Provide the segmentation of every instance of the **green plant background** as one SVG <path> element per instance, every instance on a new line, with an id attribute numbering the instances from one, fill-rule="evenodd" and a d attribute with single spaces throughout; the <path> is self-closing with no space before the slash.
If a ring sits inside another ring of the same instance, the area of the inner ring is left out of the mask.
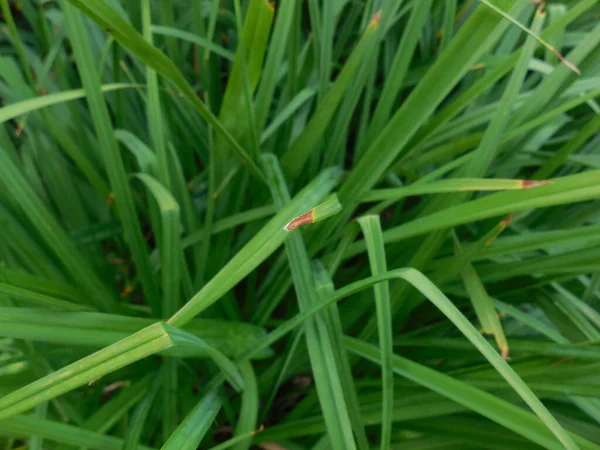
<path id="1" fill-rule="evenodd" d="M 111 0 L 0 0 L 0 443 L 3 449 L 336 449 L 600 449 L 600 155 L 600 3 L 596 0 L 529 1 L 517 0 Z M 309 210 L 314 223 L 287 232 L 283 226 Z"/>

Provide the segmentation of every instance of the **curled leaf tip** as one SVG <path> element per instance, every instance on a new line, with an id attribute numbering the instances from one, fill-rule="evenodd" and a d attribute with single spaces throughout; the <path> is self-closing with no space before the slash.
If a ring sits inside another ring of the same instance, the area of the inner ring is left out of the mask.
<path id="1" fill-rule="evenodd" d="M 549 184 L 552 184 L 552 181 L 546 180 L 541 181 L 531 180 L 522 180 L 522 187 L 523 189 L 527 189 L 541 186 Z"/>

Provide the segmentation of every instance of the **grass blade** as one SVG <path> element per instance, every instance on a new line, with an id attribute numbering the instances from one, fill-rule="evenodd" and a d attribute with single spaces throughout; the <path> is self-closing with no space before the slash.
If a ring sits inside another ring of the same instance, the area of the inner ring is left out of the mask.
<path id="1" fill-rule="evenodd" d="M 134 317 L 94 313 L 69 313 L 38 309 L 4 307 L 0 309 L 0 336 L 59 344 L 64 346 L 69 344 L 73 335 L 78 335 L 78 341 L 72 345 L 96 348 L 111 345 L 153 324 L 155 320 Z M 251 324 L 213 319 L 195 319 L 183 329 L 230 357 L 237 357 L 263 340 L 266 334 L 264 330 Z M 198 357 L 207 356 L 199 349 L 190 356 Z M 263 358 L 270 355 L 270 350 L 258 355 Z"/>
<path id="2" fill-rule="evenodd" d="M 42 238 L 74 280 L 81 284 L 96 304 L 104 310 L 112 309 L 114 302 L 110 293 L 92 270 L 89 265 L 78 252 L 71 240 L 26 181 L 20 170 L 13 162 L 4 151 L 0 151 L 0 175 L 5 185 L 10 187 L 10 193 L 13 198 L 18 201 L 23 213 L 39 232 Z"/>
<path id="3" fill-rule="evenodd" d="M 423 79 L 377 138 L 370 146 L 359 163 L 354 168 L 342 186 L 339 192 L 341 202 L 349 206 L 348 211 L 352 210 L 358 198 L 373 186 L 393 161 L 403 152 L 408 141 L 431 114 L 437 106 L 468 69 L 495 41 L 508 25 L 479 6 L 461 29 L 445 51 L 428 71 Z M 506 1 L 507 6 L 511 7 L 517 3 L 516 1 Z M 526 5 L 514 8 L 519 9 Z"/>
<path id="4" fill-rule="evenodd" d="M 139 448 L 139 441 L 153 402 L 161 385 L 161 378 L 160 374 L 155 374 L 152 382 L 144 397 L 137 406 L 132 416 L 123 445 L 123 450 L 134 450 Z"/>
<path id="5" fill-rule="evenodd" d="M 159 206 L 161 215 L 162 235 L 161 241 L 162 245 L 161 257 L 162 261 L 162 303 L 161 308 L 163 316 L 169 316 L 175 313 L 179 306 L 180 261 L 182 260 L 180 232 L 181 225 L 180 220 L 180 209 L 178 204 L 165 186 L 149 175 L 140 173 L 135 175 L 138 179 L 142 181 L 151 193 Z"/>
<path id="6" fill-rule="evenodd" d="M 564 1 L 547 5 L 519 0 L 331 0 L 158 2 L 151 0 L 0 0 L 0 400 L 0 447 L 88 449 L 153 447 L 317 450 L 391 448 L 572 448 L 599 449 L 600 387 L 596 384 L 600 336 L 600 158 L 595 150 L 600 143 L 598 0 Z M 560 54 L 581 70 L 581 77 L 560 61 Z"/>
<path id="7" fill-rule="evenodd" d="M 222 406 L 222 402 L 217 392 L 214 390 L 204 396 L 192 411 L 177 428 L 168 440 L 162 447 L 161 450 L 193 450 L 197 449 L 202 439 L 208 431 L 212 423 Z"/>
<path id="8" fill-rule="evenodd" d="M 61 423 L 60 422 L 36 418 L 32 416 L 19 416 L 8 419 L 0 420 L 0 433 L 14 436 L 25 437 L 34 433 L 48 440 L 69 445 L 86 448 L 92 448 L 100 450 L 121 450 L 123 445 L 123 440 L 118 438 L 91 431 L 83 430 L 75 426 Z M 151 447 L 139 445 L 137 450 L 151 450 Z"/>
<path id="9" fill-rule="evenodd" d="M 76 304 L 71 302 L 55 298 L 48 295 L 42 294 L 28 290 L 2 283 L 0 283 L 0 294 L 17 300 L 51 309 L 55 309 L 67 311 L 90 311 L 94 309 L 85 305 Z"/>
<path id="10" fill-rule="evenodd" d="M 312 118 L 300 136 L 295 139 L 283 157 L 281 164 L 286 174 L 292 178 L 296 178 L 306 163 L 325 132 L 336 111 L 336 110 L 352 80 L 360 67 L 365 56 L 372 48 L 376 40 L 379 20 L 376 16 L 370 23 L 361 40 L 344 66 L 334 84 L 320 103 Z"/>
<path id="11" fill-rule="evenodd" d="M 367 436 L 365 430 L 365 422 L 360 413 L 360 402 L 358 397 L 357 390 L 353 377 L 352 370 L 347 351 L 343 343 L 343 331 L 342 318 L 336 304 L 332 304 L 329 308 L 325 310 L 325 314 L 329 313 L 329 323 L 332 346 L 335 355 L 334 359 L 337 363 L 340 383 L 348 406 L 348 413 L 358 449 L 368 449 L 369 447 Z M 320 300 L 324 300 L 332 295 L 334 291 L 334 287 L 325 267 L 318 261 L 313 261 L 313 270 L 316 286 L 316 290 Z"/>
<path id="12" fill-rule="evenodd" d="M 9 104 L 0 108 L 0 123 L 4 123 L 8 121 L 39 110 L 46 107 L 60 104 L 85 97 L 86 93 L 84 89 L 75 89 L 33 98 Z M 102 92 L 107 93 L 117 90 L 134 88 L 140 86 L 123 83 L 114 83 L 112 84 L 106 84 L 101 86 Z"/>
<path id="13" fill-rule="evenodd" d="M 242 397 L 242 403 L 238 422 L 235 430 L 234 437 L 247 436 L 253 432 L 256 428 L 258 414 L 259 398 L 256 376 L 250 362 L 245 362 L 240 365 L 241 374 L 244 379 L 244 384 L 245 388 Z M 234 450 L 247 450 L 252 445 L 251 435 L 247 440 L 237 443 Z"/>
<path id="14" fill-rule="evenodd" d="M 181 326 L 185 324 L 198 314 L 216 301 L 280 246 L 288 236 L 283 227 L 293 217 L 319 203 L 330 191 L 342 175 L 341 169 L 333 168 L 324 171 L 308 185 L 287 205 L 257 233 L 216 276 L 180 310 L 169 320 L 170 324 Z"/>
<path id="15" fill-rule="evenodd" d="M 461 276 L 466 289 L 475 310 L 482 329 L 481 332 L 485 334 L 492 334 L 495 338 L 499 349 L 503 358 L 508 360 L 509 349 L 504 331 L 493 303 L 476 271 L 470 263 L 466 263 L 461 272 Z M 454 238 L 458 256 L 464 255 L 464 251 L 455 235 Z"/>
<path id="16" fill-rule="evenodd" d="M 271 333 L 265 343 L 271 343 L 284 335 L 329 304 L 367 288 L 377 283 L 393 279 L 404 279 L 417 289 L 427 298 L 448 318 L 481 353 L 538 416 L 546 426 L 566 448 L 579 449 L 572 439 L 518 375 L 478 332 L 463 315 L 442 292 L 417 270 L 410 268 L 392 270 L 386 273 L 353 283 L 338 290 L 326 302 L 314 305 Z"/>
<path id="17" fill-rule="evenodd" d="M 393 334 L 389 287 L 389 283 L 382 283 L 374 286 L 379 338 L 379 342 L 382 371 L 382 413 L 381 450 L 388 448 L 391 444 L 393 403 L 394 393 L 392 364 L 393 346 Z M 371 269 L 371 273 L 375 276 L 387 272 L 387 264 L 379 216 L 371 215 L 359 218 L 358 222 L 364 234 L 368 252 Z"/>
<path id="18" fill-rule="evenodd" d="M 200 47 L 204 47 L 207 52 L 212 52 L 221 57 L 233 62 L 235 58 L 235 54 L 218 45 L 204 38 L 189 32 L 183 31 L 179 29 L 166 26 L 156 25 L 152 25 L 151 29 L 154 34 L 177 38 L 193 43 Z"/>
<path id="19" fill-rule="evenodd" d="M 101 94 L 99 78 L 96 72 L 93 57 L 89 50 L 89 43 L 80 13 L 68 3 L 63 2 L 63 8 L 70 39 L 74 49 L 75 57 L 93 119 L 95 129 L 103 150 L 104 161 L 114 195 L 116 199 L 116 207 L 124 229 L 125 237 L 133 254 L 145 294 L 149 303 L 155 311 L 159 312 L 159 294 L 148 260 L 147 248 L 140 230 L 140 224 L 135 212 L 133 197 L 128 182 L 124 165 L 114 137 L 114 133 L 105 101 Z"/>
<path id="20" fill-rule="evenodd" d="M 396 355 L 394 355 L 393 360 L 394 371 L 399 374 L 427 387 L 464 405 L 541 445 L 545 448 L 554 449 L 566 448 L 556 441 L 549 432 L 536 417 L 520 408 L 465 383 Z M 346 344 L 350 350 L 370 360 L 380 363 L 378 349 L 364 342 L 346 337 Z M 582 448 L 596 448 L 596 444 L 577 438 Z"/>
<path id="21" fill-rule="evenodd" d="M 364 194 L 361 200 L 365 202 L 384 201 L 392 200 L 396 201 L 408 196 L 448 192 L 467 191 L 487 191 L 504 190 L 527 189 L 552 183 L 548 181 L 511 180 L 491 179 L 457 179 L 447 179 L 423 183 L 397 188 L 373 190 Z"/>
<path id="22" fill-rule="evenodd" d="M 305 332 L 309 354 L 321 405 L 327 426 L 329 439 L 334 449 L 351 449 L 356 447 L 344 397 L 340 387 L 340 381 L 335 364 L 333 346 L 329 339 L 329 333 L 327 325 L 327 318 L 323 315 L 315 316 L 315 321 L 308 321 L 305 325 Z M 315 284 L 307 252 L 301 237 L 295 231 L 285 243 L 286 250 L 298 298 L 299 309 L 303 311 L 310 307 L 315 291 Z M 269 176 L 271 192 L 276 207 L 283 209 L 291 200 L 281 170 L 274 155 L 268 154 L 262 156 L 265 172 Z M 287 224 L 285 230 L 292 229 Z"/>
<path id="23" fill-rule="evenodd" d="M 450 207 L 440 211 L 388 230 L 384 231 L 384 242 L 389 243 L 429 232 L 479 220 L 529 210 L 536 208 L 595 199 L 600 198 L 600 190 L 595 187 L 600 172 L 592 171 L 580 174 L 553 180 L 553 184 L 539 187 L 533 190 L 522 190 L 502 192 L 478 199 L 459 205 Z M 349 251 L 352 255 L 357 251 L 364 251 L 364 245 L 353 244 Z"/>
<path id="24" fill-rule="evenodd" d="M 157 73 L 152 68 L 146 68 L 146 76 L 148 85 L 147 115 L 149 132 L 151 139 L 152 145 L 156 154 L 158 165 L 158 179 L 167 189 L 171 188 L 169 169 L 169 161 L 167 157 L 167 152 L 161 110 Z M 151 26 L 151 10 L 149 0 L 142 0 L 141 8 L 142 16 L 142 30 L 145 40 L 152 46 L 153 40 Z M 171 45 L 171 39 L 167 42 Z M 168 11 L 172 11 L 169 6 Z"/>
<path id="25" fill-rule="evenodd" d="M 156 48 L 146 42 L 142 36 L 138 33 L 113 10 L 105 0 L 100 0 L 90 3 L 79 0 L 67 0 L 92 19 L 120 43 L 126 47 L 144 63 L 175 85 L 192 104 L 198 112 L 206 121 L 211 126 L 222 136 L 236 154 L 247 164 L 253 175 L 262 181 L 263 177 L 258 167 L 245 151 L 226 130 L 216 117 L 212 114 L 206 106 L 197 96 L 194 90 L 188 83 L 172 61 Z"/>
<path id="26" fill-rule="evenodd" d="M 45 401 L 56 397 L 78 387 L 91 382 L 109 373 L 147 356 L 166 350 L 174 351 L 178 354 L 185 352 L 194 351 L 196 346 L 202 347 L 226 371 L 227 375 L 236 387 L 242 386 L 243 382 L 237 370 L 227 358 L 192 335 L 163 323 L 156 323 L 110 346 L 59 370 L 41 379 L 7 395 L 0 399 L 0 420 L 22 413 Z"/>

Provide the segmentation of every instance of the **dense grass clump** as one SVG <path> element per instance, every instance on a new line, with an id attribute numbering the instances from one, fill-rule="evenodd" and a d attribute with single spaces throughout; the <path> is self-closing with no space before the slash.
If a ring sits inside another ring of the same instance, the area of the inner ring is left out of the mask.
<path id="1" fill-rule="evenodd" d="M 600 104 L 600 6 L 597 0 L 278 0 L 0 0 L 0 449 L 290 449 L 600 449 Z"/>

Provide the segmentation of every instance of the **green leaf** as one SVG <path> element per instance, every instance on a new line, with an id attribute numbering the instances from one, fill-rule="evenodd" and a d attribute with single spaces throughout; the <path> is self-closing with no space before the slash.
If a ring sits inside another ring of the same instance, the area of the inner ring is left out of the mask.
<path id="1" fill-rule="evenodd" d="M 116 139 L 122 143 L 133 155 L 136 159 L 140 170 L 144 173 L 154 176 L 158 173 L 158 162 L 155 153 L 143 142 L 136 136 L 126 130 L 117 129 L 114 134 Z"/>
<path id="2" fill-rule="evenodd" d="M 183 31 L 179 29 L 166 26 L 156 25 L 152 25 L 151 30 L 155 34 L 172 37 L 188 41 L 206 49 L 208 52 L 212 52 L 228 60 L 233 62 L 235 58 L 235 54 L 229 51 L 209 40 L 189 32 Z"/>
<path id="3" fill-rule="evenodd" d="M 384 232 L 384 239 L 386 243 L 396 242 L 406 238 L 479 220 L 542 207 L 578 202 L 600 198 L 600 190 L 597 186 L 597 181 L 600 171 L 592 171 L 575 175 L 554 179 L 552 184 L 529 190 L 522 190 L 502 192 L 468 202 L 460 205 L 452 206 L 443 210 L 417 219 Z M 349 250 L 350 254 L 354 254 L 358 251 L 363 251 L 365 245 L 355 244 Z"/>
<path id="4" fill-rule="evenodd" d="M 99 313 L 68 313 L 37 309 L 0 307 L 0 336 L 52 343 L 64 346 L 70 345 L 96 348 L 111 345 L 153 324 L 155 320 Z M 186 325 L 185 330 L 209 344 L 230 357 L 237 357 L 263 341 L 266 335 L 264 330 L 251 324 L 212 319 L 197 319 Z M 201 347 L 189 356 L 196 357 L 208 356 Z M 270 356 L 272 351 L 268 350 L 259 353 L 257 357 L 264 358 Z M 73 334 L 78 336 L 77 342 L 72 340 Z"/>
<path id="5" fill-rule="evenodd" d="M 161 385 L 161 378 L 159 374 L 155 374 L 154 379 L 141 401 L 140 401 L 132 415 L 124 441 L 122 449 L 125 450 L 134 450 L 139 447 L 139 441 L 153 402 Z"/>
<path id="6" fill-rule="evenodd" d="M 162 274 L 162 303 L 161 308 L 163 316 L 168 317 L 178 310 L 179 302 L 180 262 L 183 258 L 180 234 L 181 225 L 180 220 L 180 209 L 178 203 L 165 186 L 149 175 L 142 173 L 134 175 L 144 183 L 155 199 L 160 209 L 162 230 L 161 244 Z"/>
<path id="7" fill-rule="evenodd" d="M 386 449 L 391 445 L 393 401 L 394 393 L 392 365 L 393 345 L 393 334 L 389 287 L 389 283 L 382 283 L 374 286 L 381 362 L 382 368 L 382 410 L 381 449 Z M 388 271 L 379 216 L 369 215 L 358 218 L 358 222 L 364 234 L 367 247 L 372 275 L 376 276 Z"/>
<path id="8" fill-rule="evenodd" d="M 259 395 L 257 385 L 257 381 L 255 373 L 250 362 L 243 362 L 240 366 L 241 374 L 244 380 L 245 389 L 242 395 L 241 403 L 240 414 L 234 433 L 234 437 L 247 436 L 253 432 L 257 427 L 257 422 L 259 403 Z M 252 440 L 249 438 L 236 444 L 234 450 L 247 450 L 252 445 Z"/>
<path id="9" fill-rule="evenodd" d="M 0 401 L 0 420 L 25 412 L 44 401 L 49 400 L 76 388 L 89 383 L 109 373 L 150 355 L 163 351 L 175 355 L 192 354 L 199 348 L 206 352 L 225 372 L 236 388 L 242 386 L 243 382 L 234 365 L 224 356 L 198 338 L 174 327 L 163 323 L 156 323 L 108 347 L 80 360 L 3 397 Z"/>
<path id="10" fill-rule="evenodd" d="M 361 290 L 369 287 L 377 283 L 393 279 L 404 279 L 417 289 L 428 299 L 448 318 L 481 353 L 538 416 L 546 426 L 566 448 L 578 448 L 571 438 L 530 389 L 516 373 L 479 333 L 449 299 L 419 271 L 411 268 L 391 270 L 384 274 L 350 284 L 338 290 L 323 304 L 314 305 L 271 333 L 265 343 L 270 343 L 278 339 L 332 302 L 338 301 Z"/>
<path id="11" fill-rule="evenodd" d="M 488 294 L 486 289 L 473 266 L 467 262 L 461 272 L 461 276 L 466 289 L 474 308 L 481 326 L 481 332 L 484 334 L 491 334 L 495 336 L 497 344 L 503 358 L 508 360 L 509 348 L 503 328 L 492 300 Z M 464 251 L 455 235 L 454 237 L 456 250 L 459 257 L 464 255 Z"/>
<path id="12" fill-rule="evenodd" d="M 40 109 L 85 97 L 86 93 L 84 89 L 75 89 L 37 97 L 9 104 L 0 108 L 0 123 L 4 123 L 17 117 L 31 113 Z M 105 93 L 117 90 L 134 88 L 140 86 L 131 84 L 119 83 L 101 85 L 101 90 Z"/>
<path id="13" fill-rule="evenodd" d="M 53 309 L 68 311 L 89 311 L 94 309 L 83 304 L 78 304 L 63 300 L 47 295 L 9 285 L 10 284 L 0 283 L 0 294 L 18 300 L 28 303 Z"/>
<path id="14" fill-rule="evenodd" d="M 264 179 L 257 165 L 227 131 L 218 119 L 213 115 L 202 101 L 197 96 L 194 90 L 185 79 L 174 63 L 159 50 L 146 42 L 140 34 L 111 8 L 105 0 L 101 0 L 91 3 L 80 0 L 67 0 L 74 6 L 78 8 L 112 36 L 116 40 L 128 49 L 145 64 L 176 86 L 191 103 L 197 111 L 216 132 L 222 135 L 233 151 L 247 164 L 251 171 L 259 180 Z"/>
<path id="15" fill-rule="evenodd" d="M 133 254 L 145 294 L 150 305 L 157 313 L 159 309 L 159 296 L 157 287 L 148 262 L 147 247 L 141 232 L 139 220 L 136 214 L 132 192 L 129 187 L 124 164 L 114 137 L 114 132 L 105 100 L 101 94 L 99 77 L 96 71 L 94 62 L 84 24 L 79 12 L 67 3 L 63 2 L 64 15 L 71 43 L 73 47 L 78 70 L 82 80 L 95 129 L 102 151 L 107 172 L 116 201 L 117 211 L 124 229 L 125 238 Z M 124 20 L 117 16 L 118 20 Z"/>
<path id="16" fill-rule="evenodd" d="M 510 180 L 494 179 L 460 179 L 456 178 L 433 181 L 426 183 L 421 183 L 404 187 L 387 189 L 381 189 L 373 190 L 364 194 L 361 201 L 365 202 L 384 201 L 392 200 L 396 201 L 409 196 L 449 192 L 488 191 L 526 189 L 540 186 L 552 183 L 547 181 Z"/>
<path id="17" fill-rule="evenodd" d="M 161 450 L 193 450 L 197 449 L 204 436 L 205 436 L 222 406 L 222 402 L 215 389 L 204 396 L 190 413 L 177 428 L 168 440 L 162 447 Z"/>
<path id="18" fill-rule="evenodd" d="M 37 418 L 32 416 L 19 416 L 8 419 L 0 420 L 0 434 L 13 436 L 24 437 L 34 433 L 50 441 L 79 447 L 90 448 L 101 450 L 121 450 L 123 447 L 123 440 L 119 438 L 96 432 L 84 430 L 73 425 L 64 424 L 60 422 Z M 143 450 L 151 450 L 151 448 L 140 444 L 136 449 Z"/>
<path id="19" fill-rule="evenodd" d="M 314 206 L 324 199 L 341 177 L 342 171 L 336 167 L 324 171 L 294 197 L 294 199 L 283 208 L 245 245 L 216 276 L 167 322 L 171 324 L 181 326 L 188 322 L 219 299 L 279 247 L 284 241 L 288 234 L 283 227 L 294 216 Z"/>
<path id="20" fill-rule="evenodd" d="M 480 5 L 422 79 L 374 142 L 370 146 L 358 164 L 353 169 L 339 191 L 340 200 L 343 204 L 354 205 L 359 197 L 374 185 L 394 160 L 402 153 L 406 153 L 405 146 L 421 124 L 425 122 L 442 100 L 467 71 L 469 67 L 475 63 L 498 38 L 508 25 L 499 17 L 488 10 L 484 5 Z M 507 0 L 503 2 L 511 12 L 517 12 L 526 5 L 514 0 Z M 349 208 L 349 212 L 354 208 Z"/>
<path id="21" fill-rule="evenodd" d="M 309 320 L 304 324 L 307 345 L 321 407 L 327 426 L 329 439 L 334 449 L 340 448 L 351 449 L 356 448 L 351 425 L 335 361 L 335 352 L 334 347 L 330 340 L 328 317 L 324 314 L 319 314 L 313 320 Z M 293 233 L 285 243 L 286 250 L 298 299 L 300 311 L 306 311 L 314 301 L 316 288 L 307 252 L 302 239 L 298 233 Z M 264 169 L 268 177 L 272 196 L 275 206 L 282 210 L 291 200 L 281 169 L 275 156 L 271 154 L 264 154 L 262 158 Z M 284 229 L 288 230 L 289 224 Z"/>
<path id="22" fill-rule="evenodd" d="M 535 416 L 512 404 L 468 384 L 424 366 L 418 364 L 394 354 L 393 361 L 394 371 L 399 374 L 447 397 L 526 437 L 537 444 L 550 449 L 561 449 L 566 447 L 555 440 L 550 432 Z M 372 361 L 379 362 L 378 349 L 364 342 L 350 338 L 346 338 L 346 344 L 350 350 Z M 577 442 L 584 448 L 597 448 L 596 444 L 577 438 Z M 573 448 L 578 448 L 574 443 Z"/>
<path id="23" fill-rule="evenodd" d="M 4 184 L 10 187 L 10 195 L 19 205 L 23 213 L 38 232 L 44 242 L 52 251 L 56 257 L 74 280 L 83 287 L 96 305 L 105 310 L 110 310 L 114 303 L 112 296 L 102 282 L 93 271 L 86 260 L 80 255 L 70 238 L 36 194 L 23 176 L 21 171 L 8 156 L 4 151 L 0 151 L 0 176 Z"/>
<path id="24" fill-rule="evenodd" d="M 367 52 L 371 51 L 376 41 L 379 20 L 373 19 L 363 36 L 327 94 L 320 102 L 316 111 L 302 133 L 293 142 L 287 150 L 281 162 L 284 171 L 291 178 L 297 178 L 316 146 L 320 142 L 342 99 L 358 70 Z"/>

